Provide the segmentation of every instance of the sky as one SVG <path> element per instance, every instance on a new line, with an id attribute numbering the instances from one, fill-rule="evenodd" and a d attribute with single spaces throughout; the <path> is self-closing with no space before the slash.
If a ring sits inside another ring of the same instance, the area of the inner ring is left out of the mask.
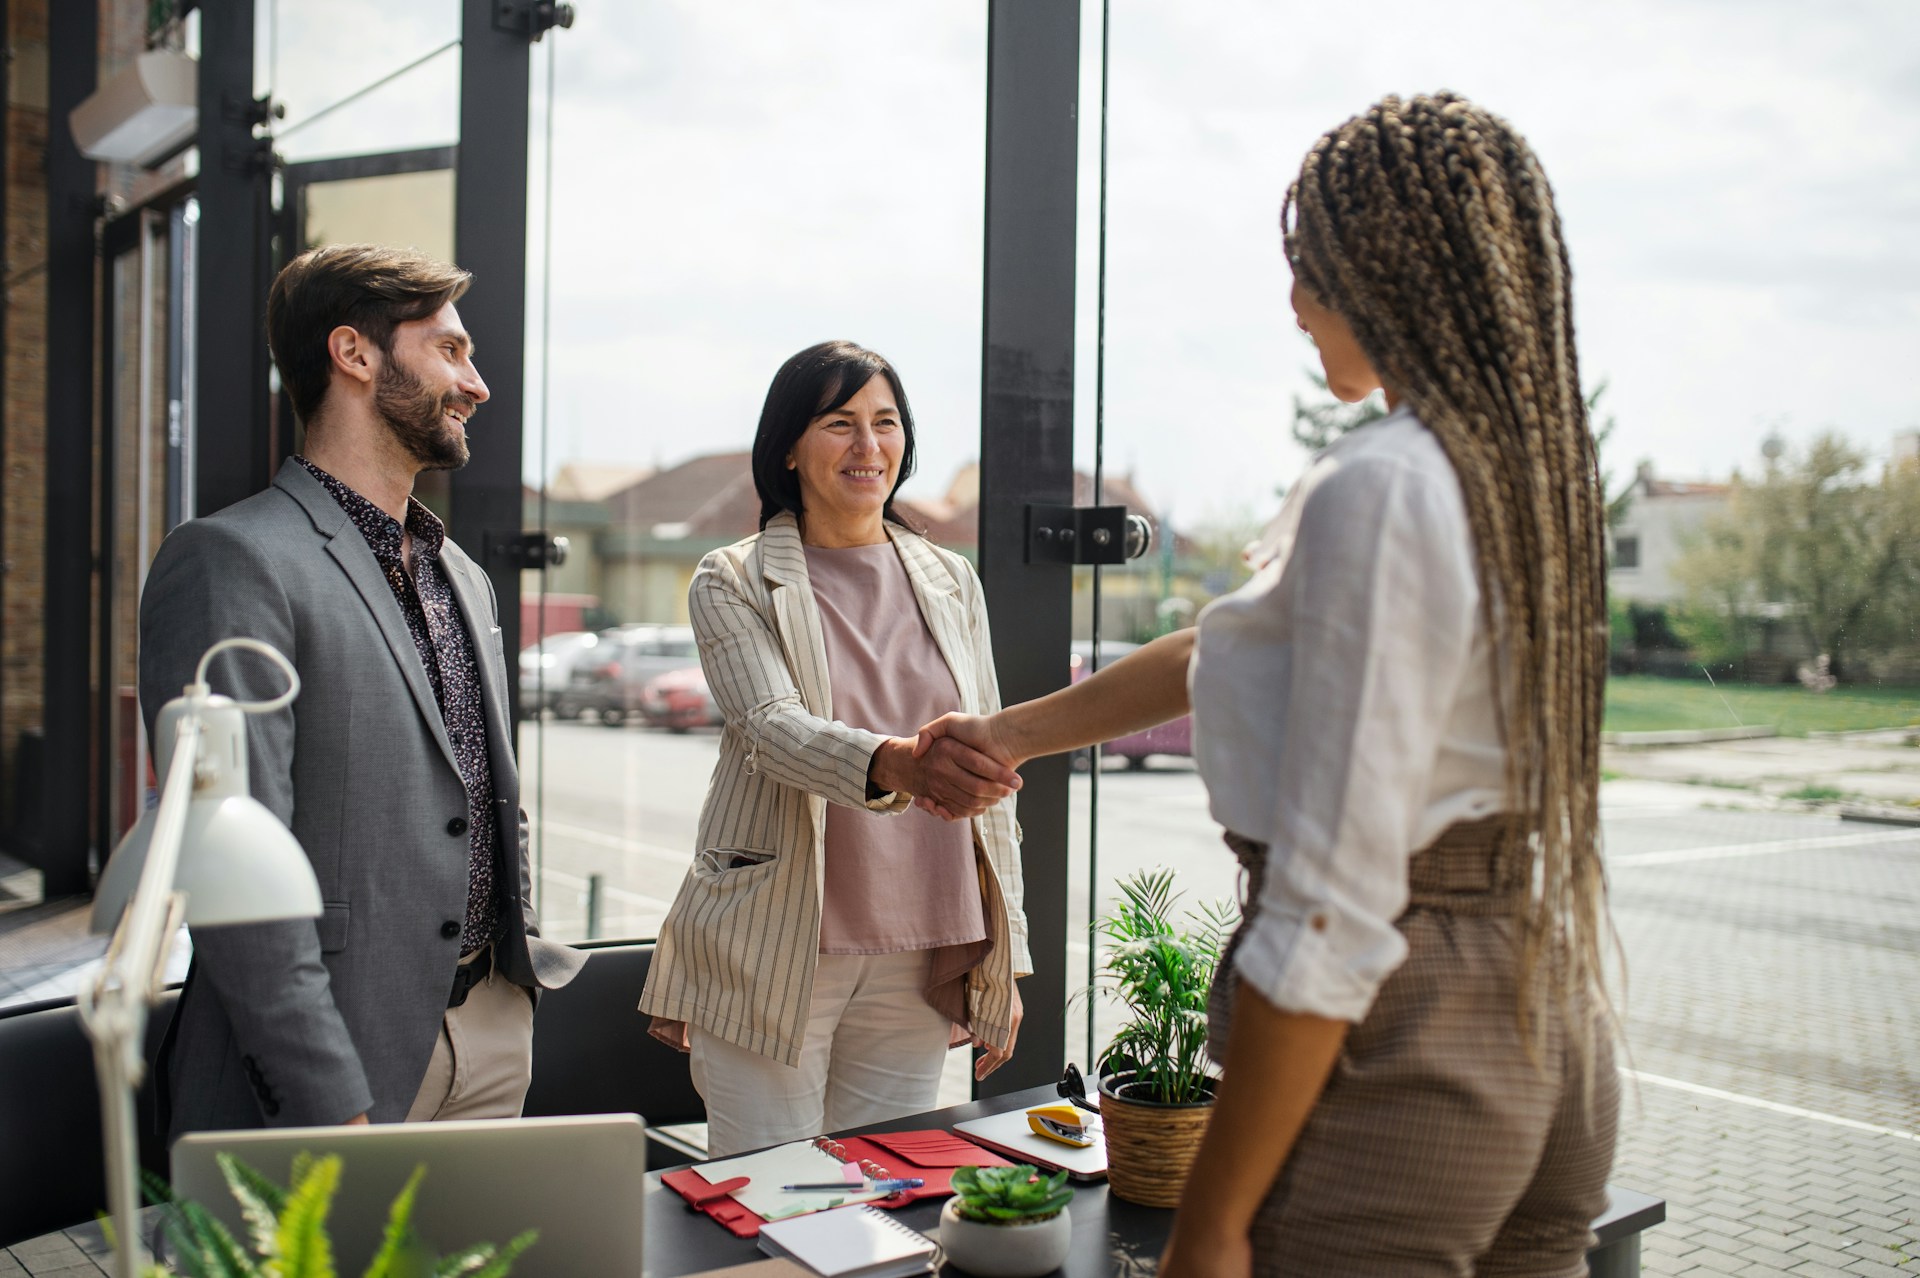
<path id="1" fill-rule="evenodd" d="M 1286 188 L 1313 139 L 1383 95 L 1453 88 L 1505 116 L 1530 139 L 1555 187 L 1573 262 L 1580 364 L 1619 423 L 1603 461 L 1622 474 L 1644 459 L 1669 478 L 1724 478 L 1776 431 L 1792 445 L 1834 428 L 1883 457 L 1894 434 L 1920 423 L 1920 8 L 1906 0 L 1788 4 L 1774 0 L 1598 0 L 1581 6 L 1376 0 L 1363 8 L 1267 0 L 1117 0 L 1111 5 L 1105 431 L 1107 462 L 1180 523 L 1264 517 L 1307 459 L 1288 434 L 1293 396 L 1311 394 L 1312 350 L 1293 327 L 1276 218 Z M 823 337 L 847 337 L 886 353 L 902 374 L 919 426 L 923 473 L 905 491 L 933 497 L 977 450 L 987 14 L 985 0 L 578 0 L 578 22 L 535 48 L 527 468 L 531 479 L 569 460 L 666 466 L 704 452 L 748 448 L 767 383 L 784 357 Z M 457 0 L 264 0 L 260 79 L 288 105 L 280 151 L 294 159 L 451 142 L 457 132 L 458 54 L 441 56 L 307 128 L 309 114 L 458 37 Z M 1092 464 L 1098 270 L 1099 6 L 1083 12 L 1077 445 Z M 550 238 L 544 140 L 550 64 L 554 107 Z M 544 427 L 540 306 L 550 287 Z"/>

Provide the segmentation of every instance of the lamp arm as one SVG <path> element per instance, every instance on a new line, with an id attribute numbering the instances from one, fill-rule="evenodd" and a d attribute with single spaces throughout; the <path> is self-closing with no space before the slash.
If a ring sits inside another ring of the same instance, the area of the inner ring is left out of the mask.
<path id="1" fill-rule="evenodd" d="M 178 722 L 176 740 L 141 877 L 113 934 L 99 974 L 79 991 L 78 1010 L 93 1047 L 105 1142 L 108 1200 L 116 1231 L 114 1265 L 115 1278 L 137 1278 L 144 1258 L 138 1231 L 138 1141 L 133 1098 L 145 1070 L 144 1039 L 149 1007 L 156 996 L 162 954 L 180 914 L 174 883 L 189 805 L 193 795 L 201 725 L 198 696 Z"/>

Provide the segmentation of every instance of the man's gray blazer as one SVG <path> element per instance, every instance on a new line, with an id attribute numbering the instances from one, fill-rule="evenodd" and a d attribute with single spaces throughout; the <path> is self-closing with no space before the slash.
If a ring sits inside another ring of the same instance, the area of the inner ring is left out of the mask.
<path id="1" fill-rule="evenodd" d="M 288 460 L 269 489 L 208 517 L 180 525 L 163 542 L 143 590 L 140 624 L 140 697 L 149 733 L 161 705 L 182 693 L 205 649 L 221 637 L 246 636 L 272 643 L 297 666 L 303 689 L 291 708 L 248 718 L 251 792 L 290 827 L 314 866 L 325 907 L 319 919 L 196 929 L 194 964 L 168 1066 L 173 1131 L 340 1123 L 366 1111 L 375 1122 L 403 1120 L 426 1071 L 453 982 L 469 884 L 468 801 L 440 712 L 401 609 L 363 535 L 328 491 L 300 463 Z M 474 645 L 485 706 L 498 830 L 496 880 L 505 895 L 498 953 L 502 973 L 528 988 L 562 986 L 584 962 L 584 952 L 538 939 L 507 701 L 507 671 L 490 580 L 449 540 L 440 559 Z M 209 678 L 213 692 L 246 699 L 271 698 L 284 688 L 284 675 L 258 655 L 229 652 L 216 659 Z"/>

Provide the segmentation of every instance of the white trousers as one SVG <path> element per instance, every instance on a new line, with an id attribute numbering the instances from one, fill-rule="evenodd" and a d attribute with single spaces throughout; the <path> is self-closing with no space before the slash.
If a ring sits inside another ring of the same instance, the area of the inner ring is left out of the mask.
<path id="1" fill-rule="evenodd" d="M 952 1026 L 924 999 L 932 951 L 878 955 L 819 954 L 808 1021 L 798 1067 L 791 1067 L 689 1026 L 691 1078 L 708 1107 L 709 1155 L 716 1158 L 926 1111 L 935 1105 Z"/>

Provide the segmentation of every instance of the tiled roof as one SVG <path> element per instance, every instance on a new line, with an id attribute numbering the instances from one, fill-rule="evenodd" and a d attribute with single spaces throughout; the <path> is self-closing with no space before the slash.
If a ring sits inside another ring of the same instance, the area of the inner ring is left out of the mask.
<path id="1" fill-rule="evenodd" d="M 751 454 L 746 451 L 705 455 L 658 472 L 606 499 L 611 525 L 647 529 L 665 525 L 676 530 L 678 536 L 701 537 L 744 537 L 758 530 L 759 501 L 751 477 Z"/>

